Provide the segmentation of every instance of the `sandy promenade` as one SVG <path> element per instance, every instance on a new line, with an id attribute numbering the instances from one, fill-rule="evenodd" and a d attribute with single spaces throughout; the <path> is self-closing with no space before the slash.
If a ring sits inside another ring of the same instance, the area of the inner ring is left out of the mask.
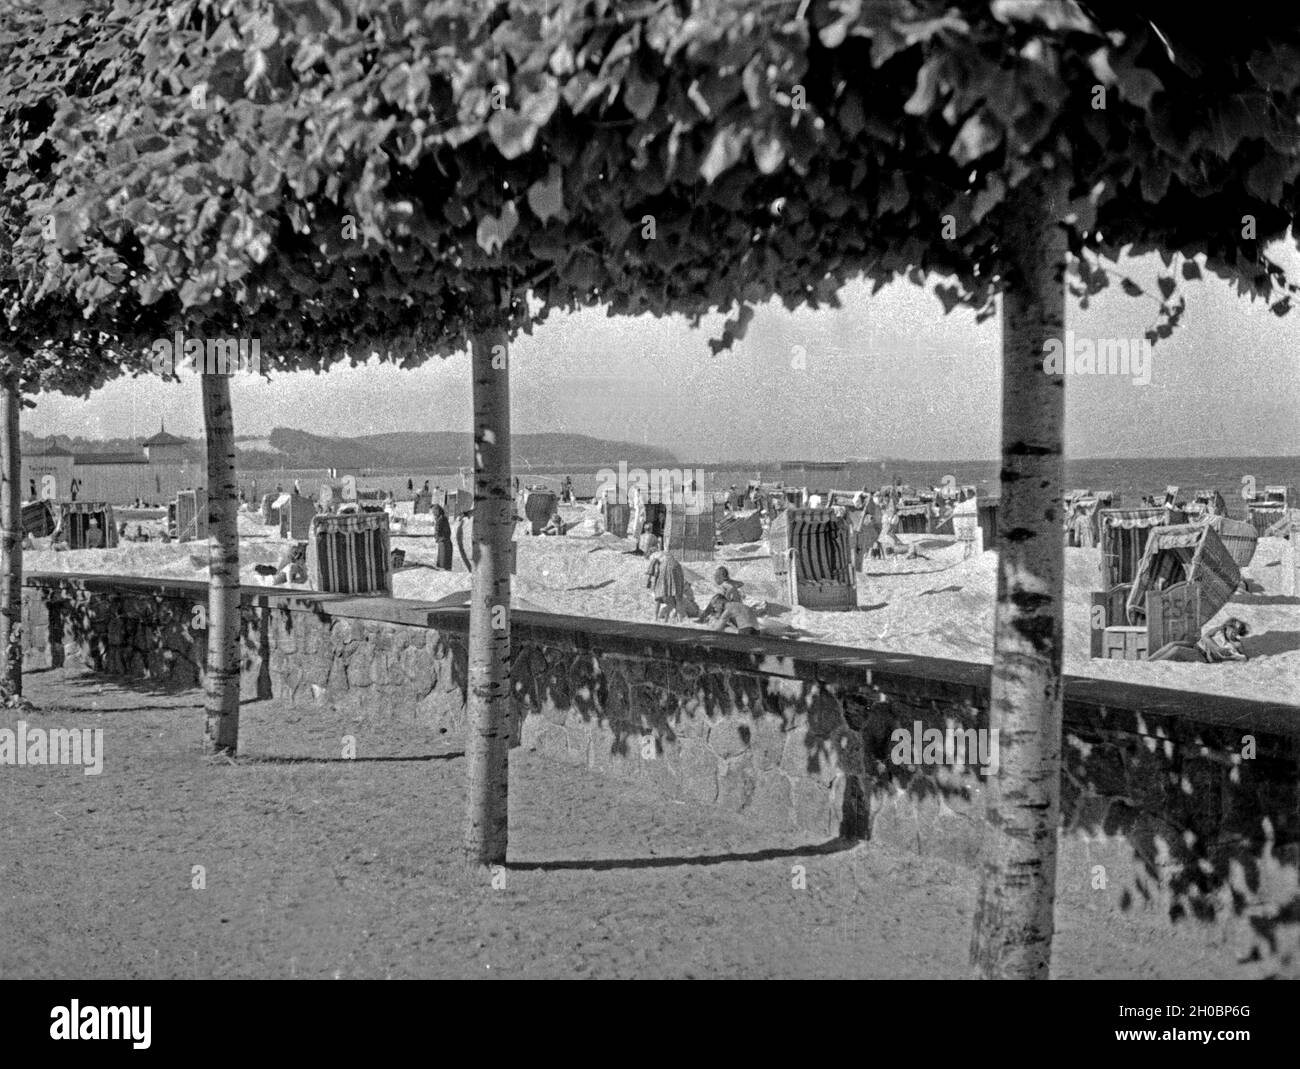
<path id="1" fill-rule="evenodd" d="M 859 579 L 858 612 L 793 611 L 782 602 L 766 542 L 719 548 L 716 561 L 727 565 L 769 635 L 988 663 L 991 655 L 997 556 L 992 552 L 963 561 L 961 547 L 942 539 L 915 536 L 925 560 L 870 561 Z M 1249 661 L 1227 664 L 1104 661 L 1089 659 L 1089 592 L 1099 587 L 1099 550 L 1067 549 L 1066 671 L 1073 674 L 1300 704 L 1300 599 L 1281 594 L 1285 541 L 1264 537 L 1246 575 L 1250 593 L 1239 593 L 1214 622 L 1234 614 L 1249 623 L 1252 633 L 1245 643 Z M 650 622 L 653 603 L 644 581 L 645 560 L 630 553 L 631 542 L 595 533 L 582 522 L 568 537 L 546 538 L 518 534 L 518 572 L 514 586 L 516 607 L 608 619 Z M 115 550 L 55 552 L 39 548 L 25 553 L 26 570 L 128 574 L 178 579 L 207 579 L 206 546 L 127 542 Z M 436 549 L 427 526 L 406 525 L 407 536 L 395 535 L 392 545 L 405 550 L 407 566 L 394 575 L 395 597 L 433 601 L 468 592 L 469 578 L 457 554 L 451 573 L 432 570 Z M 269 582 L 255 571 L 255 564 L 274 564 L 286 545 L 256 514 L 240 513 L 242 573 L 248 585 Z M 683 565 L 701 605 L 706 601 L 714 565 Z M 582 520 L 582 508 L 564 508 L 566 521 Z"/>

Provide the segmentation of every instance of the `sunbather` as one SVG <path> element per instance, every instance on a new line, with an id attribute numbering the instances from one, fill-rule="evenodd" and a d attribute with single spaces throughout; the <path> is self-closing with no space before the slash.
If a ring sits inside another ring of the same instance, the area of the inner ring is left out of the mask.
<path id="1" fill-rule="evenodd" d="M 1197 647 L 1207 662 L 1216 663 L 1248 659 L 1241 645 L 1241 639 L 1249 634 L 1249 626 L 1238 618 L 1230 618 L 1221 625 L 1205 634 L 1197 643 Z"/>
<path id="2" fill-rule="evenodd" d="M 733 626 L 740 635 L 755 635 L 759 633 L 758 619 L 754 611 L 742 601 L 728 601 L 723 594 L 715 594 L 697 620 L 704 624 L 712 621 L 711 628 L 716 631 L 724 631 Z"/>

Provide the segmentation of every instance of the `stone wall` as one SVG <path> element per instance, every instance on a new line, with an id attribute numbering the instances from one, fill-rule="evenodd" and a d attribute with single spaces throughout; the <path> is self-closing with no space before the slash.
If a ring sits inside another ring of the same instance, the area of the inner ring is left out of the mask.
<path id="1" fill-rule="evenodd" d="M 777 829 L 806 832 L 812 839 L 867 838 L 972 864 L 979 847 L 986 779 L 970 766 L 897 764 L 891 757 L 896 729 L 978 729 L 987 725 L 989 667 L 960 662 L 518 611 L 513 617 L 516 741 L 567 762 L 639 783 L 669 797 L 713 805 Z M 1067 681 L 1060 873 L 1083 889 L 1099 866 L 1132 897 L 1178 911 L 1233 910 L 1265 916 L 1300 907 L 1295 878 L 1300 840 L 1300 708 L 1070 677 Z M 467 613 L 416 602 L 246 588 L 243 597 L 243 695 L 379 721 L 396 717 L 442 732 L 464 729 Z M 193 683 L 199 679 L 206 642 L 203 583 L 49 574 L 28 576 L 24 611 L 27 666 L 39 667 L 72 658 L 101 671 Z"/>

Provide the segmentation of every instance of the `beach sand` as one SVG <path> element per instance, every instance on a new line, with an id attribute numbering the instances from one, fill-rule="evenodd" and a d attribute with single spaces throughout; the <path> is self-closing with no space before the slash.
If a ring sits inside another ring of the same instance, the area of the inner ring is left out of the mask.
<path id="1" fill-rule="evenodd" d="M 855 647 L 987 663 L 991 662 L 997 558 L 994 551 L 963 560 L 963 547 L 940 538 L 913 536 L 926 560 L 869 561 L 858 579 L 858 612 L 828 612 L 789 608 L 775 576 L 766 542 L 720 547 L 715 562 L 682 565 L 701 605 L 706 603 L 715 566 L 726 564 L 750 605 L 760 609 L 760 623 L 765 634 Z M 1224 664 L 1092 660 L 1089 656 L 1089 592 L 1099 588 L 1100 550 L 1067 548 L 1066 672 L 1079 675 L 1300 705 L 1300 598 L 1282 596 L 1285 541 L 1264 537 L 1245 575 L 1251 592 L 1238 594 L 1212 623 L 1237 615 L 1251 626 L 1244 644 L 1249 661 Z M 589 513 L 576 506 L 561 509 L 566 521 L 582 521 L 567 537 L 530 537 L 518 528 L 518 571 L 513 586 L 515 607 L 605 619 L 652 622 L 654 604 L 645 584 L 645 558 L 630 553 L 632 542 L 593 532 Z M 206 580 L 205 544 L 124 543 L 115 550 L 54 552 L 48 549 L 28 550 L 23 559 L 27 571 L 84 572 Z M 391 545 L 406 551 L 406 567 L 394 574 L 394 597 L 463 604 L 470 580 L 457 552 L 450 573 L 432 570 L 436 550 L 431 527 L 406 521 Z M 249 586 L 269 583 L 253 566 L 275 563 L 287 544 L 254 513 L 240 513 L 242 576 Z M 701 624 L 673 624 L 702 631 Z"/>

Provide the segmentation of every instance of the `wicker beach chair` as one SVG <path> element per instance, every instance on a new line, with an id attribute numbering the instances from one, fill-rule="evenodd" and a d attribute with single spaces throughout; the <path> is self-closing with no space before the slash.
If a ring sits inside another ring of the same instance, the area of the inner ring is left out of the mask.
<path id="1" fill-rule="evenodd" d="M 1249 566 L 1255 554 L 1260 536 L 1254 524 L 1248 521 L 1234 520 L 1224 516 L 1212 516 L 1203 521 L 1212 526 L 1240 569 Z"/>
<path id="2" fill-rule="evenodd" d="M 308 539 L 310 532 L 310 524 L 316 513 L 314 502 L 303 496 L 294 493 L 279 509 L 280 529 L 280 537 L 300 542 Z"/>
<path id="3" fill-rule="evenodd" d="M 762 537 L 761 513 L 757 510 L 745 512 L 734 513 L 722 519 L 717 525 L 718 542 L 723 545 L 736 545 L 759 541 Z"/>
<path id="4" fill-rule="evenodd" d="M 27 504 L 22 506 L 22 529 L 24 534 L 36 537 L 47 537 L 53 534 L 57 526 L 57 521 L 53 507 L 47 499 Z"/>
<path id="5" fill-rule="evenodd" d="M 112 506 L 102 502 L 61 502 L 58 529 L 70 549 L 87 549 L 87 534 L 90 529 L 92 520 L 96 520 L 104 536 L 104 548 L 115 548 L 120 544 Z"/>
<path id="6" fill-rule="evenodd" d="M 389 518 L 385 512 L 359 512 L 347 514 L 318 514 L 311 519 L 307 544 L 308 584 L 316 590 L 332 593 L 387 595 L 391 592 L 391 560 L 389 540 Z"/>
<path id="7" fill-rule="evenodd" d="M 548 490 L 530 489 L 523 492 L 520 510 L 530 525 L 529 533 L 538 536 L 558 510 L 558 498 L 556 494 Z"/>
<path id="8" fill-rule="evenodd" d="M 848 518 L 838 516 L 830 509 L 791 509 L 784 510 L 772 523 L 769 534 L 774 570 L 777 579 L 787 583 L 791 605 L 820 610 L 851 610 L 857 607 L 853 535 Z"/>
<path id="9" fill-rule="evenodd" d="M 1160 527 L 1151 531 L 1126 601 L 1126 615 L 1131 625 L 1148 622 L 1148 595 L 1157 595 L 1170 601 L 1187 593 L 1178 591 L 1178 587 L 1196 588 L 1199 593 L 1195 600 L 1196 632 L 1227 603 L 1241 582 L 1240 569 L 1212 526 L 1202 523 Z"/>
<path id="10" fill-rule="evenodd" d="M 687 562 L 709 561 L 713 559 L 716 545 L 715 510 L 712 506 L 697 510 L 688 508 L 685 504 L 675 503 L 664 506 L 663 540 L 665 549 L 680 561 Z"/>
<path id="11" fill-rule="evenodd" d="M 201 501 L 196 490 L 179 491 L 173 504 L 176 538 L 178 542 L 202 541 L 208 539 L 208 514 L 206 493 Z"/>
<path id="12" fill-rule="evenodd" d="M 1141 558 L 1151 531 L 1159 527 L 1184 522 L 1185 516 L 1182 512 L 1168 510 L 1162 507 L 1127 509 L 1103 509 L 1099 511 L 1099 524 L 1101 555 L 1101 588 L 1107 592 L 1116 586 L 1134 581 Z"/>

